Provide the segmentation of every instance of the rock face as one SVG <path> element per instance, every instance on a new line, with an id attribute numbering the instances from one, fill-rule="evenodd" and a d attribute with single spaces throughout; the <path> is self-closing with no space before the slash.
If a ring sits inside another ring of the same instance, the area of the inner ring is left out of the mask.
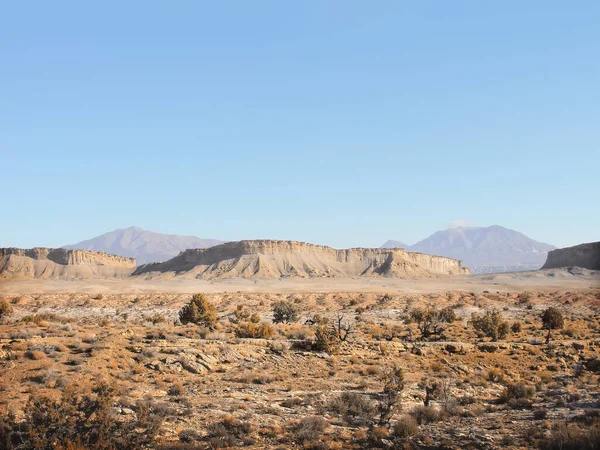
<path id="1" fill-rule="evenodd" d="M 0 278 L 28 278 L 61 279 L 106 278 L 122 278 L 130 275 L 136 267 L 135 259 L 84 250 L 68 250 L 60 248 L 56 249 L 36 247 L 31 249 L 7 248 L 0 248 Z"/>
<path id="2" fill-rule="evenodd" d="M 231 242 L 205 249 L 190 249 L 163 263 L 155 263 L 138 267 L 134 275 L 158 276 L 163 273 L 172 276 L 183 276 L 206 279 L 239 277 L 243 278 L 324 277 L 381 276 L 398 277 L 428 276 L 469 274 L 468 269 L 462 268 L 459 260 L 416 253 L 409 253 L 401 249 L 362 248 L 339 250 L 329 247 L 293 241 L 256 240 Z"/>
<path id="3" fill-rule="evenodd" d="M 100 236 L 71 245 L 63 246 L 67 249 L 82 249 L 99 252 L 103 252 L 133 258 L 140 264 L 163 261 L 167 260 L 190 248 L 204 248 L 213 246 L 224 242 L 213 239 L 201 239 L 194 236 L 183 236 L 158 233 L 144 230 L 138 227 L 131 227 L 124 229 L 118 229 Z"/>
<path id="4" fill-rule="evenodd" d="M 592 270 L 600 270 L 600 242 L 580 244 L 576 246 L 553 250 L 548 253 L 547 260 L 541 269 L 548 269 L 566 267 L 580 267 Z"/>

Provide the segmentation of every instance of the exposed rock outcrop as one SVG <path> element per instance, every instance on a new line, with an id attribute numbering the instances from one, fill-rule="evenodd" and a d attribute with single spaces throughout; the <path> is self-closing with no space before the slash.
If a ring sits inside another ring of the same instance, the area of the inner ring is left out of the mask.
<path id="1" fill-rule="evenodd" d="M 549 252 L 546 262 L 541 269 L 548 269 L 566 267 L 580 267 L 592 270 L 600 270 L 600 242 L 587 243 L 565 248 L 553 250 Z"/>
<path id="2" fill-rule="evenodd" d="M 108 278 L 121 278 L 129 276 L 134 270 L 136 266 L 136 259 L 83 250 L 71 250 L 36 247 L 31 249 L 7 248 L 0 248 L 0 278 L 28 278 L 61 279 Z"/>
<path id="3" fill-rule="evenodd" d="M 166 276 L 183 276 L 207 279 L 216 278 L 232 278 L 329 277 L 377 276 L 404 277 L 469 274 L 468 269 L 461 267 L 460 261 L 448 258 L 408 252 L 401 249 L 359 248 L 339 250 L 329 247 L 293 241 L 262 240 L 231 242 L 205 249 L 190 249 L 163 263 L 150 264 L 138 267 L 134 275 L 156 276 L 162 274 Z"/>

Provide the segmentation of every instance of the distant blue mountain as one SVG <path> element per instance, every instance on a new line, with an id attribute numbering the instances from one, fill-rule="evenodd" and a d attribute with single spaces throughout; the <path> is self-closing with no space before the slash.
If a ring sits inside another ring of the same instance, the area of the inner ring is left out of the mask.
<path id="1" fill-rule="evenodd" d="M 549 251 L 555 249 L 555 246 L 536 241 L 519 232 L 496 225 L 488 227 L 460 227 L 439 231 L 413 245 L 403 247 L 408 251 L 449 257 L 461 260 L 464 266 L 469 267 L 473 273 L 489 273 L 515 271 L 537 270 L 544 264 Z M 398 241 L 387 241 L 384 246 L 391 242 Z"/>
<path id="2" fill-rule="evenodd" d="M 68 249 L 84 249 L 94 251 L 99 251 L 122 256 L 136 258 L 138 265 L 167 260 L 178 255 L 181 251 L 191 248 L 205 248 L 220 244 L 224 242 L 216 239 L 202 239 L 192 236 L 185 236 L 162 234 L 144 230 L 138 227 L 132 227 L 124 229 L 118 229 L 100 236 L 71 245 L 62 247 Z"/>

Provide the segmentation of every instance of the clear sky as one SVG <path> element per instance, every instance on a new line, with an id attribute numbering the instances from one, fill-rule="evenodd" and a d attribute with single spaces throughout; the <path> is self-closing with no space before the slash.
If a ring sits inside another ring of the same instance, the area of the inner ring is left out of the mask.
<path id="1" fill-rule="evenodd" d="M 0 222 L 0 246 L 60 246 L 133 225 L 154 231 L 228 240 L 263 238 L 300 240 L 339 247 L 380 245 L 389 238 L 411 244 L 459 219 L 475 225 L 503 225 L 559 247 L 600 239 L 600 2 L 594 1 L 310 1 L 143 1 L 3 2 L 0 17 L 0 163 L 3 205 Z"/>

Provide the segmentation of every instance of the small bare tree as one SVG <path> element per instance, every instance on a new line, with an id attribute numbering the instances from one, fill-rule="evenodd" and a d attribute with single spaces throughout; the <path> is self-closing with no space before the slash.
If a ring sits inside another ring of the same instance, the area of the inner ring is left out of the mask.
<path id="1" fill-rule="evenodd" d="M 381 399 L 379 407 L 380 413 L 380 417 L 379 421 L 382 426 L 390 422 L 396 411 L 398 411 L 400 407 L 401 393 L 404 388 L 404 377 L 402 369 L 398 366 L 384 369 L 382 375 L 384 386 L 381 395 Z"/>
<path id="2" fill-rule="evenodd" d="M 338 314 L 335 319 L 332 320 L 332 326 L 336 334 L 340 341 L 345 342 L 350 334 L 353 332 L 353 327 L 351 323 L 347 320 L 345 320 L 344 315 Z"/>
<path id="3" fill-rule="evenodd" d="M 456 320 L 456 316 L 453 310 L 449 307 L 440 310 L 429 307 L 425 308 L 418 308 L 411 311 L 410 316 L 413 321 L 417 324 L 417 327 L 421 333 L 422 338 L 426 339 L 433 335 L 439 335 L 444 331 L 443 324 L 452 322 Z"/>
<path id="4" fill-rule="evenodd" d="M 439 379 L 429 378 L 430 377 L 420 380 L 419 387 L 423 388 L 425 391 L 424 406 L 427 407 L 430 405 L 430 401 L 438 398 L 441 392 L 441 385 Z"/>

